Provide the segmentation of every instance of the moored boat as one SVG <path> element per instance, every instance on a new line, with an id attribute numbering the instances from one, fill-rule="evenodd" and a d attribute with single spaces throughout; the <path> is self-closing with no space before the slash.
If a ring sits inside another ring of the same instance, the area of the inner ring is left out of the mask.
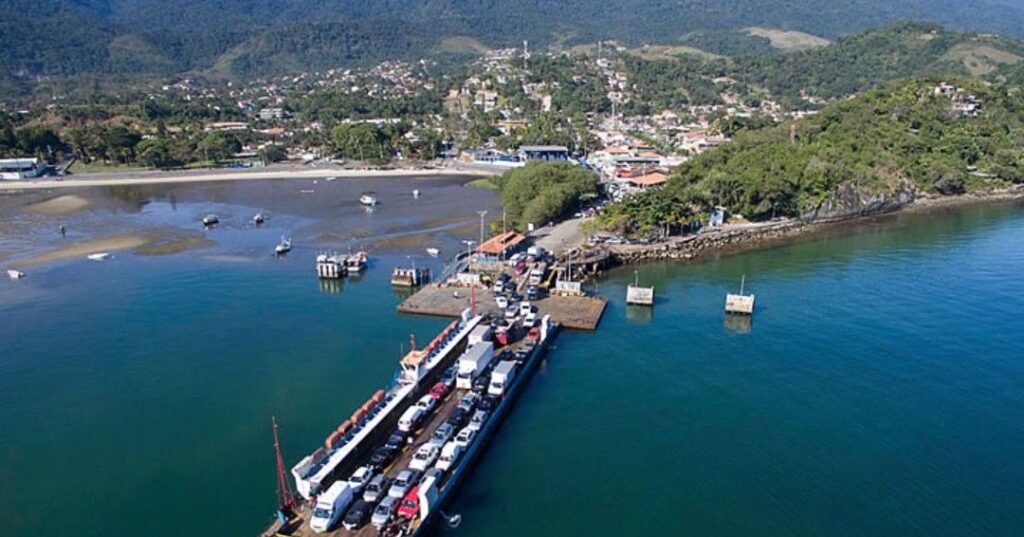
<path id="1" fill-rule="evenodd" d="M 88 260 L 101 261 L 106 260 L 111 258 L 113 255 L 108 252 L 99 252 L 97 253 L 89 254 L 86 256 Z"/>
<path id="2" fill-rule="evenodd" d="M 349 275 L 358 274 L 367 268 L 368 254 L 364 251 L 359 251 L 354 254 L 350 254 L 346 257 L 344 262 L 346 271 Z"/>
<path id="3" fill-rule="evenodd" d="M 438 257 L 441 251 L 437 248 L 427 248 L 426 251 L 431 257 Z"/>
<path id="4" fill-rule="evenodd" d="M 252 220 L 255 225 L 260 225 L 264 223 L 265 219 L 263 214 L 261 213 L 257 213 L 257 214 L 253 216 Z"/>
<path id="5" fill-rule="evenodd" d="M 24 277 L 25 275 L 23 272 L 16 270 L 11 269 L 6 271 L 10 279 L 14 280 L 15 279 L 19 279 Z"/>
<path id="6" fill-rule="evenodd" d="M 208 227 L 215 225 L 219 223 L 219 217 L 215 214 L 209 214 L 204 216 L 202 220 L 203 225 Z"/>
<path id="7" fill-rule="evenodd" d="M 280 242 L 275 248 L 275 252 L 277 255 L 281 255 L 285 254 L 291 250 L 291 239 L 282 237 Z"/>
<path id="8" fill-rule="evenodd" d="M 377 198 L 369 194 L 364 194 L 359 197 L 359 202 L 363 205 L 371 207 L 376 206 L 378 202 Z"/>

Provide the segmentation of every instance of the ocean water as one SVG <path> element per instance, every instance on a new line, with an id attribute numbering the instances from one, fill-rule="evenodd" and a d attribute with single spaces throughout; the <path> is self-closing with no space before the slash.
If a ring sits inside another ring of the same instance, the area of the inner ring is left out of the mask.
<path id="1" fill-rule="evenodd" d="M 789 246 L 689 264 L 653 264 L 635 268 L 640 281 L 656 285 L 658 300 L 653 310 L 624 306 L 625 284 L 634 278 L 634 268 L 618 269 L 599 281 L 596 291 L 612 301 L 597 333 L 562 332 L 538 373 L 447 512 L 464 516 L 458 529 L 439 528 L 444 535 L 825 535 L 1019 535 L 1024 527 L 1024 330 L 1024 206 L 969 208 L 933 216 L 890 218 Z M 165 256 L 120 255 L 110 262 L 69 261 L 38 268 L 25 280 L 0 284 L 0 506 L 7 535 L 255 535 L 271 517 L 275 491 L 270 415 L 278 416 L 288 466 L 313 449 L 338 422 L 389 378 L 411 332 L 429 339 L 446 320 L 395 314 L 400 297 L 387 285 L 390 268 L 422 250 L 422 244 L 393 243 L 375 253 L 373 267 L 360 279 L 324 289 L 312 274 L 313 247 L 299 247 L 285 260 L 265 255 L 243 229 L 228 228 L 216 247 Z M 459 233 L 471 233 L 475 206 L 460 215 L 422 214 L 438 242 L 457 248 Z M 725 293 L 738 287 L 742 274 L 759 305 L 750 324 L 727 323 L 722 311 Z M 381 224 L 375 228 L 391 239 L 413 232 Z M 311 237 L 330 232 L 305 223 Z M 270 227 L 260 244 L 283 231 Z"/>

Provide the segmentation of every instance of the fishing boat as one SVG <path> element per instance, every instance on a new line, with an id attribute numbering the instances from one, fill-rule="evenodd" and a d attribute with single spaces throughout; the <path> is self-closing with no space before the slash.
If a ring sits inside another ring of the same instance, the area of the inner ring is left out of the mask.
<path id="1" fill-rule="evenodd" d="M 217 215 L 213 214 L 209 214 L 204 216 L 202 220 L 203 225 L 208 227 L 215 225 L 219 223 L 219 219 Z"/>
<path id="2" fill-rule="evenodd" d="M 103 261 L 111 258 L 112 254 L 108 252 L 97 252 L 99 253 L 87 254 L 87 259 L 95 261 Z"/>
<path id="3" fill-rule="evenodd" d="M 359 201 L 362 204 L 367 206 L 372 207 L 377 205 L 378 201 L 375 197 L 369 194 L 364 194 L 360 196 Z"/>
<path id="4" fill-rule="evenodd" d="M 257 213 L 257 214 L 253 216 L 252 220 L 255 225 L 261 225 L 265 220 L 264 215 L 261 213 Z"/>
<path id="5" fill-rule="evenodd" d="M 441 251 L 437 248 L 427 248 L 426 251 L 431 257 L 438 257 Z"/>
<path id="6" fill-rule="evenodd" d="M 14 280 L 19 279 L 25 276 L 26 275 L 22 272 L 16 270 L 10 269 L 12 270 L 7 270 L 7 273 L 10 279 Z"/>
<path id="7" fill-rule="evenodd" d="M 282 237 L 280 242 L 275 248 L 275 253 L 278 255 L 282 255 L 288 253 L 292 248 L 290 239 Z"/>

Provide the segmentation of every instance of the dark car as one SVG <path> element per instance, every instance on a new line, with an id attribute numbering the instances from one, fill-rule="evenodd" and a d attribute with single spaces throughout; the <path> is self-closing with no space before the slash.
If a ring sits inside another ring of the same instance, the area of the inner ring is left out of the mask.
<path id="1" fill-rule="evenodd" d="M 350 531 L 357 529 L 365 525 L 372 513 L 373 506 L 361 498 L 356 500 L 347 512 L 343 520 L 343 526 Z"/>
<path id="2" fill-rule="evenodd" d="M 479 409 L 490 412 L 496 407 L 499 401 L 499 397 L 492 395 L 486 395 L 481 401 L 479 405 Z"/>
<path id="3" fill-rule="evenodd" d="M 534 285 L 530 285 L 527 290 L 527 296 L 526 294 L 528 300 L 536 300 L 540 298 L 541 294 L 540 288 Z"/>
<path id="4" fill-rule="evenodd" d="M 372 455 L 369 462 L 369 465 L 377 469 L 382 469 L 388 466 L 395 459 L 399 452 L 399 450 L 385 446 L 376 449 Z"/>
<path id="5" fill-rule="evenodd" d="M 444 384 L 450 388 L 454 383 L 456 378 L 457 370 L 457 365 L 454 365 L 445 370 L 439 381 Z"/>
<path id="6" fill-rule="evenodd" d="M 482 394 L 488 389 L 490 375 L 489 371 L 485 371 L 485 372 L 481 374 L 473 381 L 472 389 L 473 393 Z"/>
<path id="7" fill-rule="evenodd" d="M 405 431 L 397 430 L 392 433 L 386 442 L 385 447 L 397 450 L 403 449 L 406 445 L 408 441 L 409 433 Z"/>
<path id="8" fill-rule="evenodd" d="M 500 272 L 497 277 L 497 281 L 498 281 L 503 283 L 508 281 L 512 278 L 511 277 L 508 273 L 504 272 Z"/>
<path id="9" fill-rule="evenodd" d="M 446 422 L 452 425 L 455 430 L 461 429 L 465 424 L 468 419 L 469 415 L 468 411 L 460 407 L 453 409 Z"/>
<path id="10" fill-rule="evenodd" d="M 512 292 L 511 292 L 509 296 L 509 300 L 517 302 L 522 300 L 524 298 L 518 292 L 514 291 Z"/>
<path id="11" fill-rule="evenodd" d="M 521 347 L 515 351 L 514 357 L 515 361 L 520 362 L 520 363 L 525 362 L 529 355 L 529 350 Z"/>

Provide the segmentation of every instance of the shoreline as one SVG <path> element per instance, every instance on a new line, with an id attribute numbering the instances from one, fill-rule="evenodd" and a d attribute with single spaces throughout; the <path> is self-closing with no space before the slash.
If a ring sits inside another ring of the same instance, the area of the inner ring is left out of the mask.
<path id="1" fill-rule="evenodd" d="M 733 255 L 785 245 L 799 241 L 812 239 L 823 234 L 852 229 L 859 225 L 886 218 L 893 218 L 905 215 L 925 215 L 946 210 L 954 210 L 973 206 L 1020 203 L 1024 202 L 1024 188 L 1018 187 L 1010 190 L 965 194 L 957 196 L 923 197 L 895 210 L 861 215 L 825 222 L 807 222 L 797 219 L 710 231 L 671 239 L 648 245 L 629 245 L 606 248 L 604 255 L 592 256 L 589 261 L 590 269 L 585 271 L 585 277 L 595 277 L 611 268 L 663 261 L 699 261 L 705 258 L 723 255 Z"/>
<path id="2" fill-rule="evenodd" d="M 72 175 L 70 179 L 61 179 L 50 178 L 43 180 L 0 181 L 0 191 L 17 191 L 105 186 L 177 184 L 236 181 L 318 179 L 325 179 L 329 177 L 350 178 L 412 177 L 443 176 L 487 177 L 494 174 L 487 170 L 460 167 L 442 168 L 365 169 L 322 168 L 308 169 L 292 167 L 271 167 L 255 169 L 223 171 L 211 169 L 196 171 L 150 171 Z"/>

